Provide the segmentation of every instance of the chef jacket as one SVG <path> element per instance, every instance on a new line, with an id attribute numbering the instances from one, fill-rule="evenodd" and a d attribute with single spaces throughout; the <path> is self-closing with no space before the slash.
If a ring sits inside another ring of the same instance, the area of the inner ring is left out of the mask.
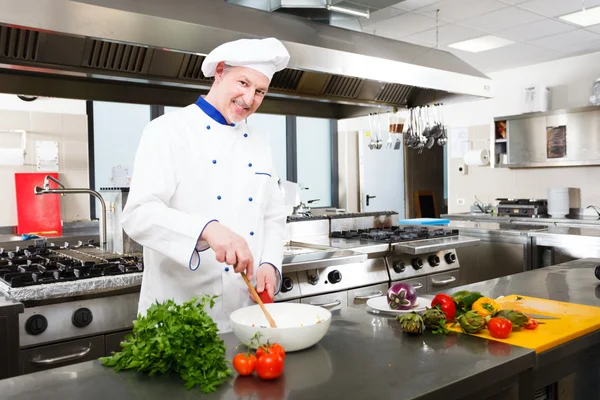
<path id="1" fill-rule="evenodd" d="M 144 268 L 138 311 L 143 315 L 153 302 L 172 299 L 178 304 L 203 295 L 219 295 L 212 309 L 206 308 L 221 332 L 232 331 L 229 316 L 236 309 L 253 304 L 243 278 L 229 266 L 216 260 L 215 253 L 200 237 L 206 226 L 213 221 L 217 221 L 231 229 L 246 240 L 254 258 L 254 272 L 262 264 L 268 263 L 277 270 L 276 294 L 281 284 L 281 270 L 286 219 L 283 200 L 274 171 L 269 143 L 264 136 L 251 131 L 245 122 L 228 124 L 224 117 L 201 96 L 196 103 L 154 119 L 145 127 L 136 156 L 129 195 L 122 217 L 123 230 L 134 240 L 143 246 Z M 256 286 L 256 272 L 251 281 Z"/>

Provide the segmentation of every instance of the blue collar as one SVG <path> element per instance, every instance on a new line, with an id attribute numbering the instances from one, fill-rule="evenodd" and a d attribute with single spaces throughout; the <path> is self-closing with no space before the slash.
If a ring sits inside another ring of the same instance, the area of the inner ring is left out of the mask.
<path id="1" fill-rule="evenodd" d="M 200 96 L 195 104 L 211 118 L 217 122 L 223 125 L 233 126 L 236 124 L 229 124 L 223 115 L 212 105 L 208 102 L 201 96 Z"/>

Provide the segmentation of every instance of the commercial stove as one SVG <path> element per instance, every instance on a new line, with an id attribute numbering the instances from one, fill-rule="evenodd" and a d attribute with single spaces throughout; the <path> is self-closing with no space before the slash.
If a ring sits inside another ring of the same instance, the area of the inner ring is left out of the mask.
<path id="1" fill-rule="evenodd" d="M 59 366 L 72 362 L 91 360 L 118 350 L 120 341 L 132 328 L 136 317 L 139 292 L 144 266 L 141 256 L 136 254 L 124 255 L 102 251 L 95 242 L 57 245 L 38 239 L 33 245 L 8 250 L 0 248 L 0 292 L 24 305 L 24 312 L 18 315 L 18 360 L 14 374 L 22 374 Z"/>
<path id="2" fill-rule="evenodd" d="M 296 229 L 293 225 L 298 222 L 288 223 L 290 233 L 286 256 L 291 266 L 287 269 L 284 261 L 282 292 L 276 297 L 276 301 L 295 301 L 318 305 L 332 309 L 348 307 L 364 307 L 367 299 L 384 295 L 392 283 L 402 281 L 412 284 L 420 294 L 446 289 L 460 284 L 459 263 L 456 248 L 479 245 L 479 239 L 461 236 L 458 230 L 444 227 L 431 227 L 394 224 L 394 214 L 388 213 L 370 215 L 359 214 L 328 216 L 327 220 L 309 221 L 303 220 Z"/>

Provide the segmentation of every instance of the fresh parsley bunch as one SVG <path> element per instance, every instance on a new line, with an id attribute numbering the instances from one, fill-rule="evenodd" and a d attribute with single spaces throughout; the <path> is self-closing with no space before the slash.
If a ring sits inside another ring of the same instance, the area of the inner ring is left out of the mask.
<path id="1" fill-rule="evenodd" d="M 212 309 L 216 296 L 204 296 L 179 305 L 171 300 L 160 303 L 156 302 L 148 309 L 145 316 L 138 315 L 138 319 L 134 321 L 133 334 L 127 336 L 125 341 L 121 343 L 122 351 L 115 353 L 111 356 L 100 358 L 101 363 L 108 367 L 113 367 L 116 371 L 132 369 L 152 375 L 178 373 L 185 382 L 185 388 L 190 389 L 198 385 L 204 393 L 213 392 L 233 373 L 226 358 L 226 348 L 223 340 L 219 337 L 217 325 L 204 309 L 207 303 Z"/>

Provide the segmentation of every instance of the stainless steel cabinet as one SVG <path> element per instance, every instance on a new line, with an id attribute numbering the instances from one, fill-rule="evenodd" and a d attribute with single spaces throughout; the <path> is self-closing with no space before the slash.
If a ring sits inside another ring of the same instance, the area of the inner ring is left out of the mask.
<path id="1" fill-rule="evenodd" d="M 366 308 L 366 302 L 371 298 L 382 296 L 386 294 L 389 287 L 388 283 L 382 283 L 382 284 L 349 290 L 347 293 L 347 301 L 348 307 L 357 308 Z"/>
<path id="2" fill-rule="evenodd" d="M 19 363 L 20 374 L 25 374 L 49 369 L 96 359 L 105 355 L 105 344 L 104 335 L 100 335 L 73 341 L 23 350 L 20 352 Z"/>
<path id="3" fill-rule="evenodd" d="M 450 271 L 427 276 L 427 293 L 442 291 L 450 288 L 455 287 L 460 285 L 460 274 L 458 269 Z"/>
<path id="4" fill-rule="evenodd" d="M 346 308 L 348 303 L 347 302 L 347 291 L 338 292 L 322 295 L 307 297 L 301 299 L 301 303 L 312 304 L 310 305 L 320 306 L 327 309 L 331 311 Z"/>
<path id="5" fill-rule="evenodd" d="M 528 254 L 528 243 L 527 238 L 519 238 L 512 243 L 508 241 L 500 241 L 495 239 L 489 240 L 482 240 L 478 246 L 457 249 L 457 254 L 460 265 L 461 277 L 461 284 L 464 285 L 514 274 L 522 272 L 530 268 L 530 262 Z"/>

